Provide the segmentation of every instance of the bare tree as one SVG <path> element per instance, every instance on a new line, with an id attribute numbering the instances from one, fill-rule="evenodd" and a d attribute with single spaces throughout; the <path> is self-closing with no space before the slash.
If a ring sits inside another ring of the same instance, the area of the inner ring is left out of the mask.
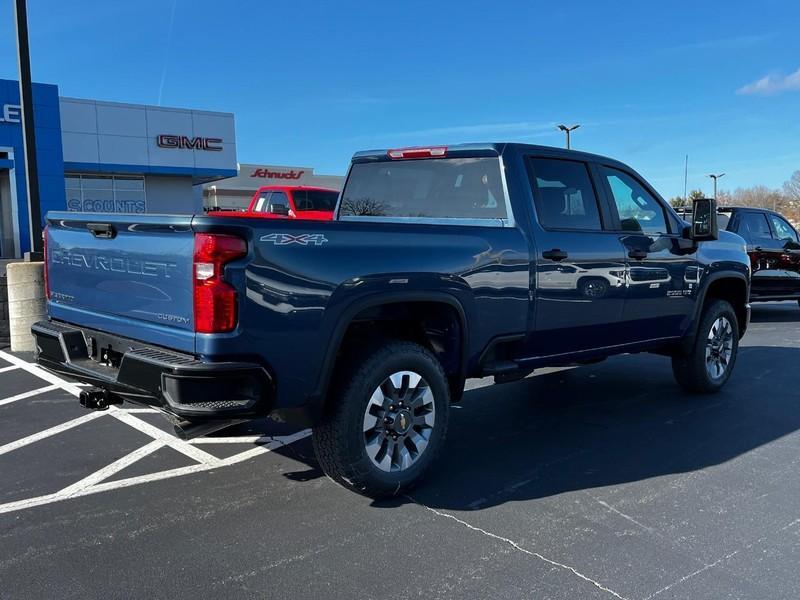
<path id="1" fill-rule="evenodd" d="M 340 211 L 346 215 L 359 216 L 385 216 L 387 208 L 385 204 L 370 198 L 369 197 L 352 199 L 348 198 L 343 200 Z"/>
<path id="2" fill-rule="evenodd" d="M 719 190 L 717 194 L 717 206 L 722 207 L 730 206 L 734 204 L 733 195 L 729 191 L 725 190 Z"/>
<path id="3" fill-rule="evenodd" d="M 669 200 L 670 205 L 674 208 L 679 209 L 688 206 L 689 202 L 681 196 L 676 196 Z"/>
<path id="4" fill-rule="evenodd" d="M 733 193 L 733 197 L 734 203 L 740 206 L 763 208 L 778 210 L 783 206 L 785 199 L 779 191 L 762 185 L 759 185 L 748 188 L 737 188 Z"/>
<path id="5" fill-rule="evenodd" d="M 794 172 L 789 180 L 785 182 L 783 187 L 784 193 L 790 201 L 800 203 L 800 169 Z"/>

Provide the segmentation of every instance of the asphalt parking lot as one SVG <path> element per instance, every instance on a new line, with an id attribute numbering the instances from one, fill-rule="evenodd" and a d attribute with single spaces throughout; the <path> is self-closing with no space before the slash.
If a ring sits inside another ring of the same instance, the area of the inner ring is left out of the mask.
<path id="1" fill-rule="evenodd" d="M 0 598 L 144 597 L 375 598 L 800 598 L 800 309 L 794 302 L 757 306 L 732 379 L 724 392 L 712 397 L 686 396 L 673 381 L 668 359 L 646 355 L 617 357 L 596 365 L 545 373 L 497 388 L 477 381 L 453 413 L 447 447 L 433 472 L 414 495 L 391 502 L 374 502 L 335 486 L 315 466 L 307 433 L 281 429 L 265 420 L 187 443 L 170 436 L 167 422 L 157 414 L 139 410 L 84 411 L 74 398 L 78 388 L 30 366 L 31 357 L 0 354 Z"/>

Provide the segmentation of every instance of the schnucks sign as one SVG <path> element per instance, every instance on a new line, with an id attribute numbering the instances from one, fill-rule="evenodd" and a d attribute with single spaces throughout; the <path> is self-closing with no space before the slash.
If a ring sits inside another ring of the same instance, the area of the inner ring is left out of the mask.
<path id="1" fill-rule="evenodd" d="M 256 168 L 249 177 L 258 178 L 292 180 L 297 180 L 306 172 L 302 170 L 296 171 L 293 169 L 289 171 L 276 171 L 265 168 Z"/>

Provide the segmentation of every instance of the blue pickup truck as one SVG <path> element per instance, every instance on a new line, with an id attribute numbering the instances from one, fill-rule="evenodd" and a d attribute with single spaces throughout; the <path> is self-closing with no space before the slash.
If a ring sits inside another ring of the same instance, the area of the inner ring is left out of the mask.
<path id="1" fill-rule="evenodd" d="M 460 400 L 466 378 L 492 376 L 499 382 L 522 378 L 538 367 L 593 362 L 620 353 L 651 352 L 670 357 L 677 382 L 689 392 L 717 392 L 730 377 L 749 318 L 750 265 L 742 237 L 717 229 L 713 201 L 698 200 L 688 226 L 641 176 L 624 164 L 602 156 L 531 145 L 495 143 L 360 152 L 355 154 L 332 222 L 200 216 L 49 213 L 45 237 L 49 318 L 34 325 L 38 362 L 47 369 L 92 385 L 80 397 L 86 408 L 100 409 L 125 401 L 154 406 L 173 419 L 177 431 L 188 437 L 238 420 L 265 417 L 312 428 L 319 464 L 332 479 L 361 493 L 377 497 L 401 493 L 416 482 L 433 461 L 446 435 L 449 405 Z"/>

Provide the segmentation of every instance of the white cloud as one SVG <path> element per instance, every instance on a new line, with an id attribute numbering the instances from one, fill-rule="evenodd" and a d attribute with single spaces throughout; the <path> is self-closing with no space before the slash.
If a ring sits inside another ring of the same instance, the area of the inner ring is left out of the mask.
<path id="1" fill-rule="evenodd" d="M 800 68 L 794 72 L 788 75 L 776 74 L 770 74 L 742 87 L 737 90 L 737 94 L 744 95 L 772 95 L 787 91 L 800 91 Z"/>
<path id="2" fill-rule="evenodd" d="M 514 134 L 518 135 L 554 129 L 555 123 L 534 122 L 522 121 L 523 122 L 490 123 L 430 128 L 394 133 L 393 136 L 407 136 L 411 137 L 440 135 L 442 136 L 455 135 L 459 136 L 466 135 Z"/>
<path id="3" fill-rule="evenodd" d="M 729 50 L 744 49 L 761 44 L 776 37 L 774 33 L 767 33 L 765 34 L 747 35 L 724 38 L 708 39 L 686 43 L 675 46 L 665 48 L 666 51 L 687 51 L 722 50 Z"/>
<path id="4" fill-rule="evenodd" d="M 413 138 L 426 143 L 433 139 L 437 144 L 445 141 L 453 143 L 476 139 L 481 142 L 485 138 L 497 139 L 502 138 L 506 141 L 528 139 L 540 136 L 548 132 L 556 132 L 556 122 L 519 121 L 515 122 L 481 123 L 477 124 L 433 127 L 421 129 L 389 132 L 378 134 L 356 136 L 347 140 L 351 142 L 362 142 L 376 144 L 391 144 L 393 140 L 408 138 Z"/>

